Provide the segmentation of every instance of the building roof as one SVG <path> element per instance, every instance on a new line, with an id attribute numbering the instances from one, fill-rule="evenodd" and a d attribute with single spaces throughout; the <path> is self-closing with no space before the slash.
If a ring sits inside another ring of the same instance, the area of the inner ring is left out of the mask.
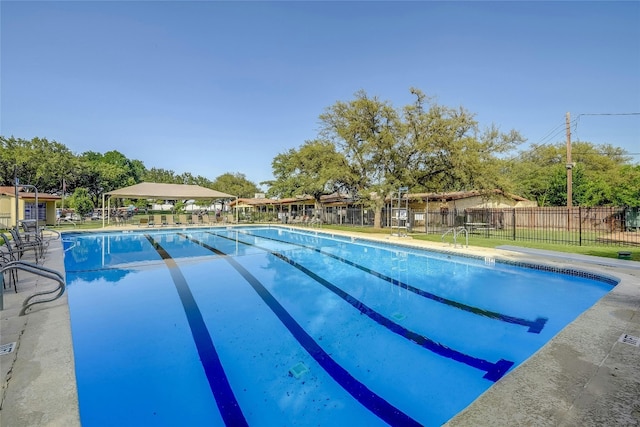
<path id="1" fill-rule="evenodd" d="M 104 193 L 108 196 L 115 197 L 137 199 L 155 199 L 178 200 L 203 199 L 235 199 L 236 196 L 196 185 L 156 183 L 144 182 L 139 184 Z"/>
<path id="2" fill-rule="evenodd" d="M 403 198 L 407 197 L 411 200 L 448 201 L 458 200 L 463 199 L 480 196 L 489 197 L 493 195 L 501 195 L 516 201 L 529 201 L 528 199 L 512 194 L 508 194 L 496 189 L 492 191 L 484 192 L 476 190 L 451 192 L 437 193 L 412 193 L 406 194 Z"/>
<path id="3" fill-rule="evenodd" d="M 309 204 L 314 203 L 315 199 L 311 196 L 302 196 L 298 197 L 286 198 L 281 199 L 259 198 L 241 198 L 237 199 L 238 206 L 246 206 L 244 207 L 253 206 L 278 205 L 286 205 L 303 203 L 304 204 Z M 235 206 L 236 202 L 237 201 L 233 201 L 228 204 L 231 206 Z"/>
<path id="4" fill-rule="evenodd" d="M 476 190 L 472 191 L 463 191 L 440 193 L 403 193 L 403 199 L 408 197 L 409 200 L 435 201 L 451 201 L 480 196 L 502 195 L 515 201 L 530 201 L 527 199 L 516 195 L 503 193 L 500 189 L 492 192 L 483 192 Z M 277 199 L 255 198 L 244 198 L 238 199 L 238 206 L 253 206 L 276 205 L 283 205 L 301 203 L 308 203 L 314 201 L 313 196 L 299 196 L 301 197 Z M 326 206 L 338 206 L 355 202 L 353 198 L 346 194 L 333 193 L 333 194 L 321 196 L 321 203 Z M 230 205 L 234 206 L 236 202 L 231 202 Z M 392 200 L 388 196 L 385 201 Z"/>
<path id="5" fill-rule="evenodd" d="M 47 193 L 42 193 L 38 192 L 38 201 L 52 201 L 61 200 L 61 196 L 56 195 Z M 0 195 L 12 197 L 16 196 L 15 195 L 15 186 L 0 186 Z M 19 191 L 18 196 L 19 199 L 35 199 L 35 192 L 29 192 Z"/>

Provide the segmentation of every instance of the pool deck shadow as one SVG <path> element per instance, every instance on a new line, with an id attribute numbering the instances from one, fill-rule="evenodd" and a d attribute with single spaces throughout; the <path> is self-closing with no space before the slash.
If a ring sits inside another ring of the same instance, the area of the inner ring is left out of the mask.
<path id="1" fill-rule="evenodd" d="M 506 375 L 459 414 L 448 422 L 446 426 L 640 426 L 640 347 L 620 340 L 622 336 L 640 337 L 640 262 L 580 256 L 558 252 L 531 250 L 515 247 L 497 249 L 453 247 L 445 244 L 423 242 L 404 237 L 320 230 L 328 233 L 467 255 L 527 263 L 538 263 L 558 267 L 570 267 L 620 279 L 620 283 L 609 293 L 565 328 L 547 344 L 521 365 Z M 21 272 L 17 294 L 11 288 L 4 291 L 4 308 L 1 312 L 1 332 L 0 345 L 16 342 L 14 351 L 0 356 L 0 371 L 3 377 L 0 413 L 0 425 L 17 427 L 28 426 L 80 426 L 68 305 L 66 295 L 56 301 L 35 306 L 26 316 L 18 316 L 23 300 L 34 292 L 54 286 L 53 282 Z M 52 240 L 43 265 L 58 271 L 64 271 L 61 240 Z"/>

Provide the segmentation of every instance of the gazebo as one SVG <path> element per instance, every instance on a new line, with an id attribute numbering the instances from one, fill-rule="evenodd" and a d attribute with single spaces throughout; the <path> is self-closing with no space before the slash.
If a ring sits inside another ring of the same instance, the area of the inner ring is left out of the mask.
<path id="1" fill-rule="evenodd" d="M 173 184 L 145 182 L 138 184 L 111 191 L 103 194 L 102 206 L 105 207 L 105 197 L 110 196 L 107 200 L 107 212 L 110 212 L 110 201 L 112 197 L 136 199 L 155 199 L 178 200 L 205 200 L 228 199 L 237 199 L 237 196 L 232 195 L 197 185 Z M 105 225 L 105 219 L 103 214 L 103 228 Z"/>

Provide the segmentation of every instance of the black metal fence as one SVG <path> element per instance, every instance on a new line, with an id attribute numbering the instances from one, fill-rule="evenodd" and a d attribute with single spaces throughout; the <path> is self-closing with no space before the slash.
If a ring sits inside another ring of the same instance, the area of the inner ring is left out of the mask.
<path id="1" fill-rule="evenodd" d="M 519 241 L 533 241 L 574 245 L 640 246 L 640 207 L 572 207 L 545 207 L 541 208 L 476 208 L 463 210 L 435 211 L 408 210 L 408 231 L 432 234 L 442 234 L 453 227 L 465 227 L 470 234 L 482 237 Z M 374 225 L 374 210 L 361 208 L 324 207 L 321 217 L 325 223 L 367 227 Z M 383 227 L 391 227 L 392 221 L 390 209 L 383 209 L 381 218 Z"/>

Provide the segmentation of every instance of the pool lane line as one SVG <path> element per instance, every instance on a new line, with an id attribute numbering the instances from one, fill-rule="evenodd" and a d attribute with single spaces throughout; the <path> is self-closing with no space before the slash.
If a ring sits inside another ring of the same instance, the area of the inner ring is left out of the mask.
<path id="1" fill-rule="evenodd" d="M 355 378 L 345 369 L 340 365 L 327 353 L 318 344 L 277 300 L 262 283 L 230 255 L 201 241 L 182 233 L 177 234 L 219 255 L 226 261 L 244 278 L 300 344 L 328 374 L 361 404 L 383 420 L 393 426 L 422 426 L 418 422 L 385 400 Z"/>
<path id="2" fill-rule="evenodd" d="M 210 232 L 205 233 L 260 249 L 286 262 L 307 275 L 338 296 L 362 313 L 391 331 L 417 344 L 422 347 L 439 355 L 467 365 L 485 372 L 484 378 L 494 382 L 500 379 L 513 366 L 514 362 L 502 359 L 495 363 L 463 353 L 432 340 L 427 337 L 412 331 L 400 325 L 371 308 L 356 298 L 302 265 L 280 253 L 252 244 Z M 219 252 L 218 250 L 205 243 L 195 239 L 187 237 L 192 241 L 208 249 Z"/>
<path id="3" fill-rule="evenodd" d="M 248 236 L 256 237 L 297 246 L 315 251 L 323 255 L 330 257 L 346 264 L 352 266 L 401 288 L 406 289 L 416 294 L 431 300 L 465 311 L 478 315 L 509 323 L 528 327 L 528 332 L 539 334 L 544 327 L 548 319 L 540 316 L 533 321 L 504 314 L 457 302 L 423 290 L 356 263 L 347 259 L 316 248 L 299 243 L 283 241 L 279 239 L 252 234 L 245 231 L 237 231 Z"/>
<path id="4" fill-rule="evenodd" d="M 236 399 L 214 345 L 201 313 L 186 280 L 175 261 L 163 247 L 148 234 L 144 235 L 153 246 L 164 261 L 169 270 L 183 306 L 192 334 L 195 343 L 212 392 L 216 401 L 218 408 L 226 426 L 249 426 Z"/>

